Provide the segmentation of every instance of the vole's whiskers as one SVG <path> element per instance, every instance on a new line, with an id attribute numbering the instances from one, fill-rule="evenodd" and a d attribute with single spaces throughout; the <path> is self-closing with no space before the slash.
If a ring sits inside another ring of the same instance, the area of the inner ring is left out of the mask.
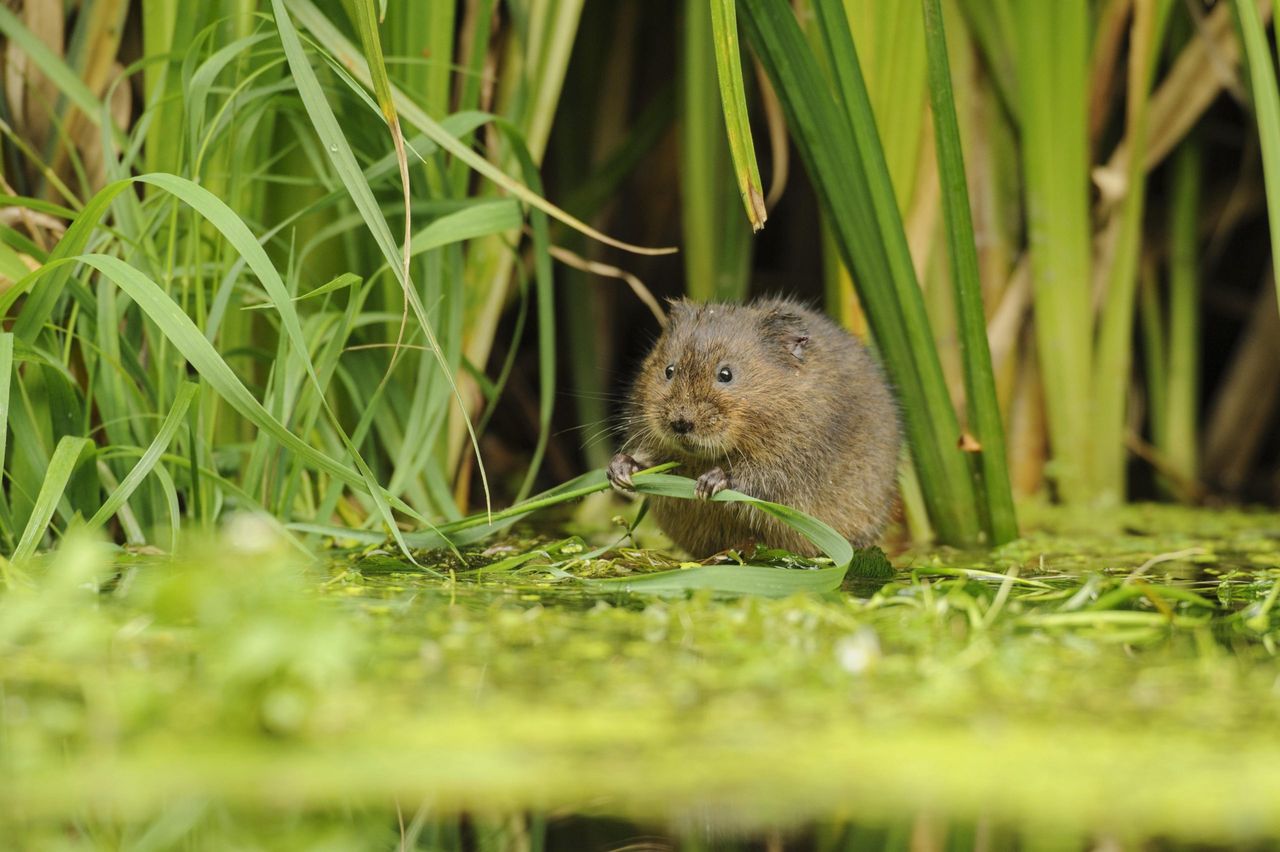
<path id="1" fill-rule="evenodd" d="M 622 452 L 632 452 L 636 447 L 657 445 L 661 444 L 660 437 L 652 424 L 646 419 L 641 419 L 641 427 L 628 438 L 620 448 Z"/>
<path id="2" fill-rule="evenodd" d="M 581 449 L 586 450 L 614 436 L 619 431 L 615 428 L 604 428 L 590 435 L 581 445 Z"/>
<path id="3" fill-rule="evenodd" d="M 616 430 L 623 427 L 627 424 L 629 418 L 620 418 L 608 417 L 597 420 L 589 421 L 575 425 L 566 427 L 555 434 L 559 435 L 575 431 L 581 431 L 598 427 L 605 427 L 611 430 Z"/>
<path id="4" fill-rule="evenodd" d="M 557 395 L 578 399 L 623 403 L 629 402 L 630 398 L 627 394 L 608 392 L 593 392 L 562 390 L 557 392 Z"/>
<path id="5" fill-rule="evenodd" d="M 587 437 L 581 448 L 585 449 L 611 436 L 618 436 L 629 432 L 639 423 L 643 423 L 645 419 L 643 414 L 638 412 L 630 412 L 620 416 L 584 425 L 578 428 L 586 429 L 596 427 L 602 427 Z"/>
<path id="6" fill-rule="evenodd" d="M 587 446 L 605 438 L 610 435 L 622 435 L 631 430 L 636 424 L 644 421 L 644 414 L 636 413 L 627 413 L 620 417 L 615 417 L 602 421 L 596 421 L 588 426 L 604 426 L 599 431 L 589 437 Z"/>

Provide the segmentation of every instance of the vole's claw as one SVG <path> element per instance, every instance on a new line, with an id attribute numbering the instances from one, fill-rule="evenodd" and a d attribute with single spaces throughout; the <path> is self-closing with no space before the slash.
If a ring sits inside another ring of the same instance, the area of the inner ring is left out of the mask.
<path id="1" fill-rule="evenodd" d="M 640 466 L 633 457 L 625 453 L 617 453 L 612 458 L 607 468 L 606 473 L 609 482 L 614 489 L 627 494 L 634 493 L 634 486 L 631 475 L 640 470 Z"/>
<path id="2" fill-rule="evenodd" d="M 713 496 L 731 485 L 730 477 L 719 467 L 715 467 L 701 475 L 696 482 L 695 495 L 698 499 L 707 500 Z"/>

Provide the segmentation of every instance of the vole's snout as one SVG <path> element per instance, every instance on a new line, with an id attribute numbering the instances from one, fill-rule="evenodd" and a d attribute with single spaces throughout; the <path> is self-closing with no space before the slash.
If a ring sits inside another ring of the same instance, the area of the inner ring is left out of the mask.
<path id="1" fill-rule="evenodd" d="M 686 435 L 694 429 L 694 425 L 692 421 L 682 416 L 676 416 L 671 419 L 669 425 L 673 432 L 679 435 Z"/>

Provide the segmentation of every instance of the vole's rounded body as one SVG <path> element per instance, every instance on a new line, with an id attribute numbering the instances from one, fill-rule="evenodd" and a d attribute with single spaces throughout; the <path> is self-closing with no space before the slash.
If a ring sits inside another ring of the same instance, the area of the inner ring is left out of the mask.
<path id="1" fill-rule="evenodd" d="M 758 498 L 795 507 L 828 523 L 857 546 L 869 546 L 879 538 L 895 505 L 900 429 L 897 407 L 880 368 L 859 342 L 824 316 L 788 300 L 769 299 L 743 306 L 673 302 L 667 326 L 644 362 L 630 398 L 627 440 L 610 466 L 610 478 L 618 488 L 629 487 L 631 472 L 673 459 L 682 474 L 698 478 L 698 494 L 707 498 L 726 486 Z M 811 544 L 784 524 L 747 505 L 653 497 L 650 510 L 662 528 L 681 546 L 698 557 L 755 543 L 806 554 L 817 553 Z"/>

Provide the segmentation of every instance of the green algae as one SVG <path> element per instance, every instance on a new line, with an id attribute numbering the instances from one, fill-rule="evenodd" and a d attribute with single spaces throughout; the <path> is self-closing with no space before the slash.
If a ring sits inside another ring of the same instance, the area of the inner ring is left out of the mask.
<path id="1" fill-rule="evenodd" d="M 1137 506 L 1096 518 L 1030 509 L 1028 537 L 990 552 L 923 550 L 893 554 L 897 575 L 887 580 L 848 579 L 840 592 L 775 599 L 694 594 L 659 598 L 583 581 L 680 568 L 681 560 L 618 542 L 617 530 L 590 541 L 518 529 L 506 541 L 417 557 L 451 578 L 443 582 L 378 549 L 338 553 L 316 565 L 264 536 L 227 537 L 169 558 L 121 553 L 81 539 L 29 567 L 0 598 L 0 813 L 18 836 L 55 836 L 118 848 L 162 825 L 185 843 L 270 848 L 252 826 L 288 823 L 292 838 L 367 838 L 346 849 L 396 845 L 396 804 L 435 826 L 438 848 L 452 848 L 438 826 L 532 814 L 613 816 L 686 834 L 804 828 L 911 825 L 924 814 L 949 826 L 997 825 L 1022 835 L 1229 842 L 1280 836 L 1280 672 L 1274 655 L 1280 632 L 1280 518 L 1273 514 Z M 755 558 L 803 571 L 808 563 L 772 552 Z"/>

